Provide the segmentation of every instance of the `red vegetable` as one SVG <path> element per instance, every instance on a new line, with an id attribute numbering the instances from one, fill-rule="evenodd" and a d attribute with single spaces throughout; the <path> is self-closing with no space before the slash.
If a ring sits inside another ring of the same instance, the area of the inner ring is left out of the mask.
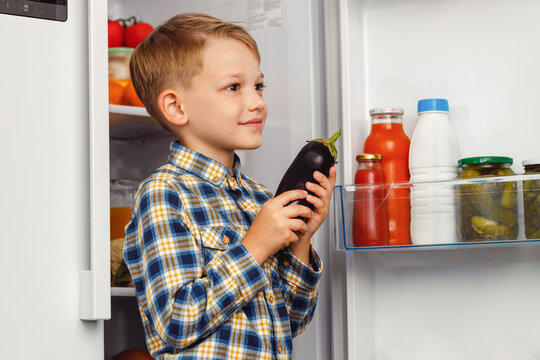
<path id="1" fill-rule="evenodd" d="M 132 48 L 134 48 L 152 32 L 153 28 L 150 24 L 143 22 L 139 22 L 126 28 L 124 38 L 125 36 L 125 46 Z"/>
<path id="2" fill-rule="evenodd" d="M 109 20 L 108 23 L 108 47 L 110 48 L 115 47 L 119 47 L 123 46 L 124 31 L 124 27 L 119 21 L 113 20 Z"/>

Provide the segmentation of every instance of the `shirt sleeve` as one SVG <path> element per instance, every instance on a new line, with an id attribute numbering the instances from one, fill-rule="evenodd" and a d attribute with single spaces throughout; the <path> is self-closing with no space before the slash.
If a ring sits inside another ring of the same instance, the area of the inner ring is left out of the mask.
<path id="1" fill-rule="evenodd" d="M 318 287 L 320 276 L 322 269 L 322 262 L 312 246 L 310 252 L 310 266 L 305 264 L 291 253 L 288 248 L 281 250 L 278 254 L 279 265 L 278 266 L 279 275 L 282 280 L 282 293 L 289 313 L 291 330 L 293 337 L 299 335 L 306 327 L 312 319 L 316 307 L 318 296 Z"/>
<path id="2" fill-rule="evenodd" d="M 163 341 L 176 348 L 183 349 L 199 341 L 216 330 L 236 311 L 247 303 L 268 284 L 262 269 L 242 244 L 233 245 L 225 250 L 220 252 L 205 264 L 196 234 L 197 229 L 190 223 L 178 192 L 168 183 L 155 181 L 141 189 L 135 203 L 133 219 L 126 229 L 126 237 L 124 256 L 133 278 L 140 306 Z"/>

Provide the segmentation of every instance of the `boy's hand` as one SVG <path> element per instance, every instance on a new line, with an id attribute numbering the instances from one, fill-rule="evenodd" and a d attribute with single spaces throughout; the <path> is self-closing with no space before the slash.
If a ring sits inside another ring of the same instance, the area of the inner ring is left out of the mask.
<path id="1" fill-rule="evenodd" d="M 289 245 L 291 252 L 303 262 L 308 265 L 309 259 L 310 240 L 313 235 L 323 223 L 329 212 L 329 207 L 332 194 L 336 180 L 336 172 L 335 167 L 331 167 L 329 171 L 329 177 L 324 176 L 324 174 L 316 171 L 313 175 L 318 184 L 310 183 L 311 182 L 306 183 L 306 189 L 315 194 L 315 196 L 311 195 L 306 196 L 306 200 L 314 206 L 313 216 L 307 218 L 306 231 L 300 235 L 299 240 Z"/>
<path id="2" fill-rule="evenodd" d="M 311 218 L 315 215 L 308 207 L 300 205 L 295 205 L 285 206 L 289 203 L 295 200 L 304 199 L 308 196 L 308 192 L 304 190 L 293 190 L 282 193 L 278 196 L 267 201 L 261 208 L 242 243 L 260 265 L 268 258 L 282 248 L 287 246 L 295 242 L 308 231 L 310 225 L 297 217 Z"/>

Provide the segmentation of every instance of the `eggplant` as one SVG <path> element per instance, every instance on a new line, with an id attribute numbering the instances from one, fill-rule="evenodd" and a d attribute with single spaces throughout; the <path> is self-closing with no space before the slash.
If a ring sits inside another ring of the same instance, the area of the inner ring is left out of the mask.
<path id="1" fill-rule="evenodd" d="M 279 195 L 284 192 L 291 190 L 302 189 L 306 190 L 305 186 L 306 182 L 318 183 L 313 177 L 314 171 L 319 171 L 328 177 L 330 168 L 337 162 L 337 157 L 338 153 L 336 148 L 335 143 L 341 134 L 341 129 L 328 139 L 315 139 L 310 141 L 302 148 L 285 173 L 281 180 L 275 195 Z M 288 205 L 298 204 L 306 206 L 313 210 L 315 206 L 303 199 L 291 201 Z M 312 195 L 315 194 L 308 192 Z"/>

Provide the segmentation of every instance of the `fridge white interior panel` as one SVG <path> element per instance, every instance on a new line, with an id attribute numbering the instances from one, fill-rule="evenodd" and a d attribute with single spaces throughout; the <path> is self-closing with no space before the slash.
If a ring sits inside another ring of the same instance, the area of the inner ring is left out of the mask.
<path id="1" fill-rule="evenodd" d="M 2 161 L 2 185 L 0 189 L 1 238 L 0 267 L 2 274 L 2 297 L 0 309 L 0 333 L 3 359 L 23 359 L 27 358 L 96 360 L 103 359 L 103 321 L 87 322 L 79 320 L 79 271 L 90 269 L 89 239 L 89 171 L 88 100 L 88 61 L 87 2 L 68 1 L 68 21 L 60 22 L 0 14 L 0 32 L 2 36 L 2 57 L 0 71 L 0 149 Z"/>
<path id="2" fill-rule="evenodd" d="M 405 131 L 411 138 L 417 120 L 416 107 L 418 99 L 433 97 L 447 98 L 450 105 L 450 119 L 458 136 L 462 157 L 484 155 L 500 155 L 513 157 L 515 172 L 522 172 L 521 161 L 538 155 L 537 134 L 540 130 L 534 108 L 540 93 L 540 74 L 536 66 L 540 62 L 539 23 L 536 17 L 540 10 L 540 2 L 529 0 L 510 1 L 464 0 L 368 0 L 364 1 L 342 0 L 340 4 L 341 82 L 344 141 L 344 183 L 352 183 L 356 164 L 353 157 L 361 151 L 370 128 L 369 109 L 383 105 L 405 108 L 404 123 Z M 347 253 L 347 300 L 349 359 L 537 359 L 540 355 L 540 347 L 535 335 L 539 329 L 540 311 L 533 306 L 540 298 L 540 248 L 533 246 L 517 248 L 472 249 L 375 253 L 353 252 Z"/>
<path id="3" fill-rule="evenodd" d="M 440 0 L 430 1 L 408 0 L 344 1 L 348 40 L 344 46 L 346 57 L 342 60 L 348 63 L 348 98 L 352 121 L 362 125 L 354 125 L 351 132 L 353 154 L 361 152 L 363 142 L 369 131 L 369 109 L 382 106 L 395 106 L 404 108 L 404 125 L 406 133 L 411 137 L 417 120 L 416 106 L 419 99 L 434 97 L 448 98 L 450 106 L 450 119 L 458 136 L 462 157 L 484 155 L 506 155 L 514 158 L 516 172 L 521 170 L 521 160 L 539 154 L 533 129 L 537 129 L 534 105 L 540 93 L 540 72 L 536 71 L 540 58 L 540 43 L 536 40 L 540 27 L 537 17 L 540 4 L 533 0 L 505 1 L 472 0 Z"/>

